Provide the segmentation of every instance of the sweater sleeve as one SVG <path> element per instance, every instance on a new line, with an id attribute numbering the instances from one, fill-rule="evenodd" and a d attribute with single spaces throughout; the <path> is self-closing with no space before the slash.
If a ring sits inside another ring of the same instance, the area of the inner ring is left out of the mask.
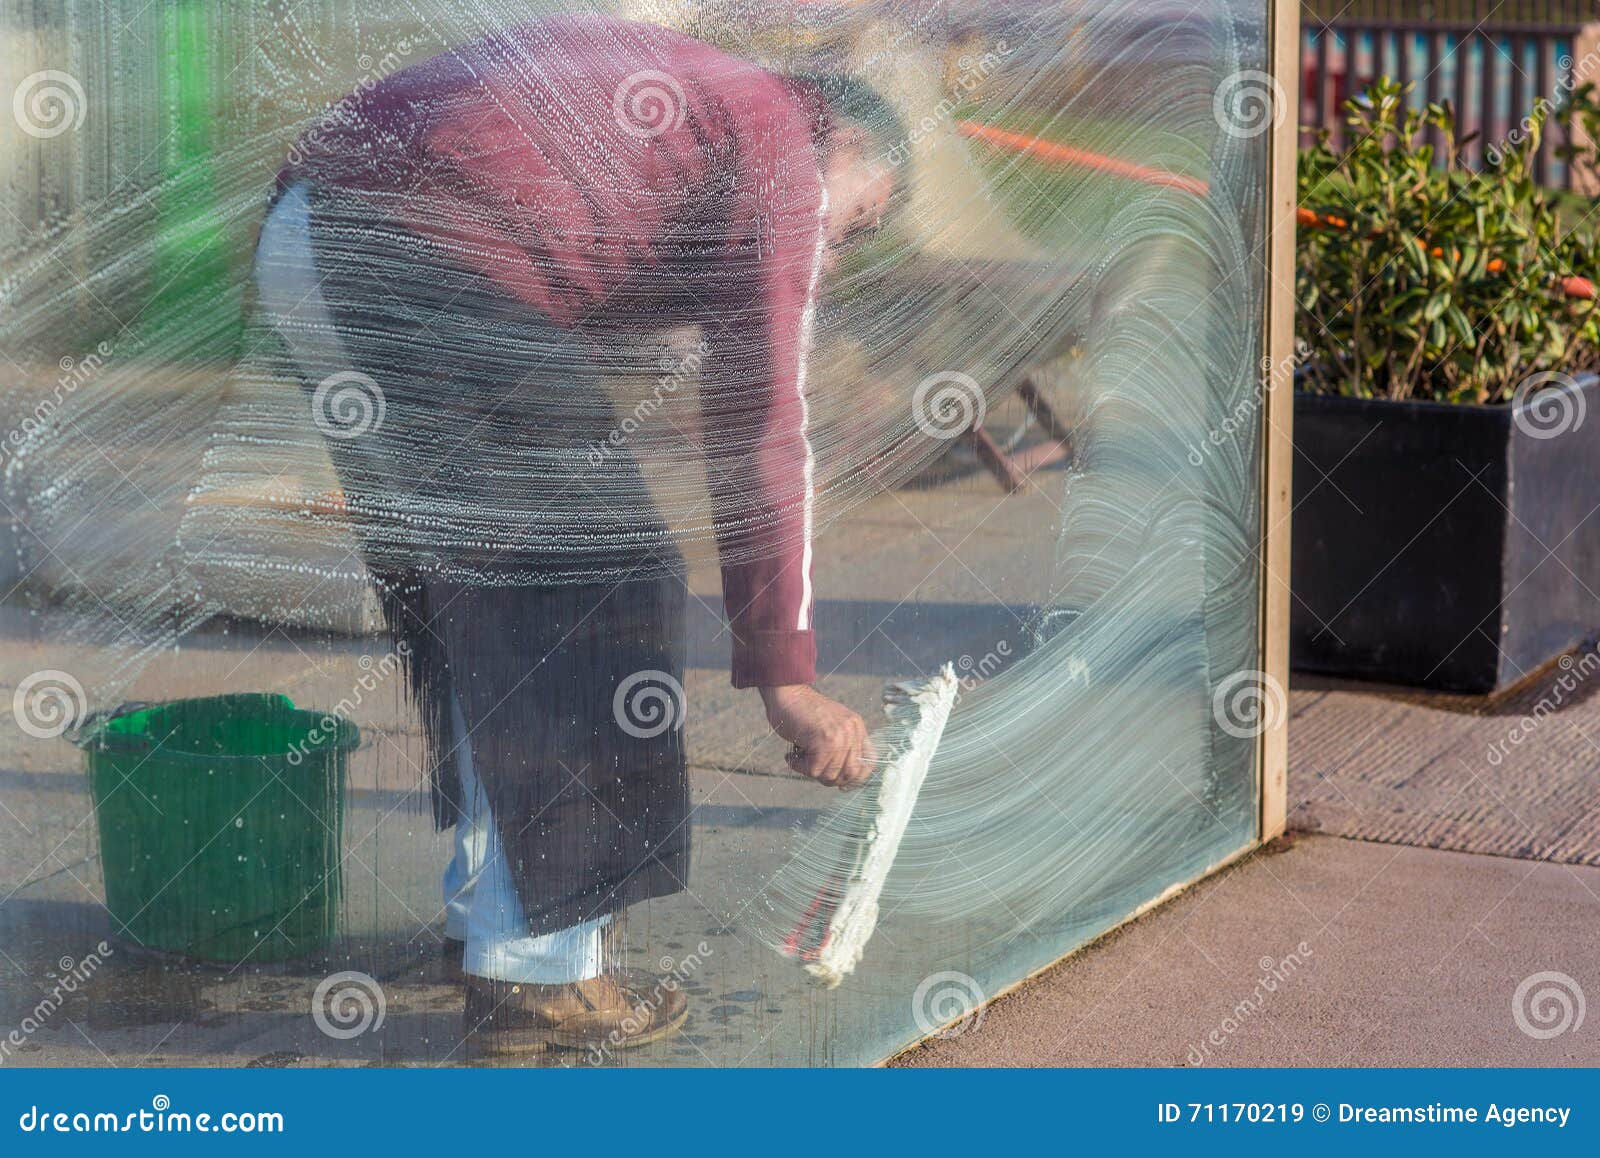
<path id="1" fill-rule="evenodd" d="M 806 119 L 775 83 L 770 91 L 750 93 L 750 104 L 733 117 L 735 159 L 717 321 L 708 328 L 707 372 L 701 389 L 707 434 L 707 472 L 722 566 L 725 606 L 733 632 L 732 681 L 738 687 L 804 684 L 816 679 L 816 647 L 812 621 L 813 455 L 808 433 L 807 370 L 824 240 L 825 193 Z"/>

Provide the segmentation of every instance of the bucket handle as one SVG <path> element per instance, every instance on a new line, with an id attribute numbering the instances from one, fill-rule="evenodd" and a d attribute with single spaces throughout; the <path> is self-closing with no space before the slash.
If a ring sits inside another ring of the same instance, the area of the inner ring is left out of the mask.
<path id="1" fill-rule="evenodd" d="M 70 736 L 71 742 L 81 749 L 85 749 L 97 743 L 101 738 L 101 732 L 110 722 L 122 716 L 135 713 L 154 706 L 150 701 L 125 701 L 113 708 L 92 712 L 85 717 L 82 723 Z"/>

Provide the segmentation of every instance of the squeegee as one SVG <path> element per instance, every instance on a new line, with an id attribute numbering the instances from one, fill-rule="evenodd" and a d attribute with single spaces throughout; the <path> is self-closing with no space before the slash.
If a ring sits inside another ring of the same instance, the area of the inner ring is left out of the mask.
<path id="1" fill-rule="evenodd" d="M 889 723 L 880 742 L 883 753 L 878 770 L 864 789 L 859 826 L 847 839 L 834 868 L 784 942 L 784 953 L 800 961 L 812 979 L 825 988 L 834 988 L 857 966 L 878 922 L 878 902 L 960 687 L 951 664 L 946 663 L 939 673 L 929 678 L 886 684 L 882 706 Z"/>

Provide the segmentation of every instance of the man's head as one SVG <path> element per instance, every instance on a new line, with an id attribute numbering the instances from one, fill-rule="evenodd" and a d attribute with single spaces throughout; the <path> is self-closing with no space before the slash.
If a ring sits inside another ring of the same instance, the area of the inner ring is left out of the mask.
<path id="1" fill-rule="evenodd" d="M 832 74 L 810 74 L 792 79 L 793 89 L 809 113 L 829 201 L 827 235 L 830 246 L 836 250 L 874 234 L 897 207 L 902 193 L 901 170 L 890 160 L 904 135 L 899 115 L 873 88 L 854 78 Z"/>

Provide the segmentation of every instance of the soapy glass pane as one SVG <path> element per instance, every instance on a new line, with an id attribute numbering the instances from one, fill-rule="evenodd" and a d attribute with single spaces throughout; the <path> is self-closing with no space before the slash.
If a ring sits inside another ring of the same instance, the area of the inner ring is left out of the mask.
<path id="1" fill-rule="evenodd" d="M 3 733 L 0 1007 L 14 1023 L 55 992 L 61 1009 L 34 1020 L 17 1060 L 265 1063 L 850 1064 L 874 1061 L 944 1024 L 1250 842 L 1256 829 L 1256 734 L 1281 703 L 1257 675 L 1263 182 L 1273 83 L 1264 75 L 1265 5 L 1219 0 L 1086 0 L 1058 5 L 237 3 L 130 2 L 8 8 L 4 52 L 15 87 L 0 224 L 6 543 L 3 655 L 16 723 Z M 806 722 L 873 729 L 881 773 L 906 737 L 884 727 L 884 683 L 935 678 L 949 663 L 955 701 L 910 802 L 841 791 L 795 772 L 790 756 Z M 664 1031 L 636 1049 L 624 1022 L 534 1053 L 523 1024 L 484 1015 L 485 979 L 553 985 L 606 978 L 609 1006 Z M 847 928 L 865 947 L 821 990 L 809 973 L 845 899 L 876 909 Z M 810 680 L 837 707 L 770 716 L 754 686 Z M 468 985 L 449 946 L 465 934 Z"/>

